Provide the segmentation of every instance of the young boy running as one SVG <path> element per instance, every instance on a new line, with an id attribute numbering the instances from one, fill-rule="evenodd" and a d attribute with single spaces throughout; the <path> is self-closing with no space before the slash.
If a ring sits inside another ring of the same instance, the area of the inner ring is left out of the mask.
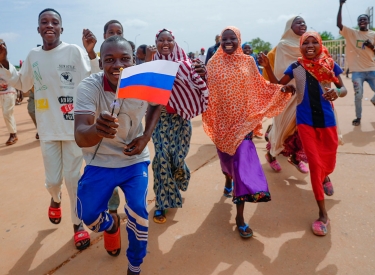
<path id="1" fill-rule="evenodd" d="M 152 106 L 144 101 L 133 99 L 119 99 L 114 103 L 116 89 L 120 76 L 120 68 L 126 68 L 133 65 L 133 52 L 130 44 L 122 36 L 112 36 L 104 41 L 100 50 L 100 66 L 103 71 L 92 75 L 82 81 L 78 88 L 77 97 L 77 105 L 74 112 L 75 116 L 75 136 L 78 146 L 82 147 L 83 155 L 87 165 L 78 186 L 77 203 L 77 214 L 91 230 L 97 232 L 104 231 L 104 246 L 110 256 L 118 256 L 121 250 L 120 217 L 116 214 L 107 212 L 107 205 L 115 187 L 119 186 L 125 194 L 127 203 L 125 207 L 125 211 L 128 217 L 127 228 L 129 244 L 127 255 L 129 261 L 127 274 L 139 274 L 141 264 L 146 254 L 148 235 L 148 214 L 146 206 L 146 201 L 148 181 L 148 166 L 150 162 L 149 152 L 147 146 L 160 115 L 161 106 Z M 146 113 L 146 120 L 145 131 L 142 125 L 142 120 Z M 114 106 L 113 116 L 109 113 Z"/>
<path id="2" fill-rule="evenodd" d="M 81 80 L 90 75 L 91 71 L 96 73 L 100 70 L 96 55 L 93 50 L 96 43 L 96 37 L 89 31 L 84 29 L 82 40 L 87 53 L 76 45 L 64 43 L 60 40 L 60 36 L 63 32 L 61 15 L 53 9 L 45 9 L 38 15 L 38 29 L 43 41 L 43 46 L 32 49 L 23 64 L 19 72 L 7 61 L 7 49 L 0 48 L 0 71 L 7 79 L 10 85 L 25 92 L 34 86 L 35 95 L 36 115 L 37 126 L 45 169 L 45 185 L 51 196 L 50 206 L 48 213 L 50 221 L 55 224 L 60 224 L 62 217 L 61 206 L 61 185 L 64 178 L 70 199 L 71 217 L 74 227 L 74 239 L 77 249 L 82 250 L 88 247 L 90 243 L 90 238 L 88 233 L 84 231 L 82 222 L 78 219 L 75 212 L 77 184 L 80 177 L 80 169 L 82 165 L 82 151 L 74 141 L 74 119 L 73 110 L 76 98 L 76 89 Z"/>

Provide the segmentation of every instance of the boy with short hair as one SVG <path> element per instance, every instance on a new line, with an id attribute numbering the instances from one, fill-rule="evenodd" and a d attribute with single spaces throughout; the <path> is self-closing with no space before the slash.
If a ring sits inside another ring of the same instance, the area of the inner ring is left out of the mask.
<path id="1" fill-rule="evenodd" d="M 7 50 L 0 47 L 0 71 L 11 85 L 23 91 L 28 91 L 33 85 L 35 93 L 36 116 L 37 126 L 44 163 L 46 180 L 45 185 L 52 197 L 48 213 L 50 221 L 55 224 L 59 224 L 62 218 L 61 209 L 61 185 L 64 177 L 70 200 L 71 214 L 74 230 L 74 241 L 77 249 L 82 250 L 90 246 L 90 236 L 84 229 L 82 223 L 75 213 L 77 185 L 80 175 L 80 169 L 82 165 L 82 151 L 74 141 L 74 117 L 73 113 L 76 97 L 76 89 L 81 80 L 90 75 L 91 72 L 96 72 L 100 70 L 96 54 L 93 50 L 96 43 L 96 38 L 89 30 L 83 30 L 82 40 L 87 53 L 76 45 L 64 43 L 59 39 L 63 31 L 61 15 L 56 10 L 48 8 L 41 11 L 38 17 L 38 29 L 43 41 L 43 46 L 32 49 L 23 64 L 19 72 L 7 61 Z"/>
<path id="2" fill-rule="evenodd" d="M 142 100 L 130 99 L 117 99 L 117 103 L 114 102 L 118 80 L 121 76 L 121 68 L 126 68 L 133 65 L 133 52 L 130 44 L 122 36 L 112 36 L 103 42 L 100 51 L 101 58 L 100 66 L 104 71 L 93 75 L 82 81 L 78 88 L 78 98 L 75 112 L 75 138 L 77 143 L 82 149 L 85 161 L 87 165 L 78 186 L 77 203 L 77 213 L 89 228 L 95 232 L 104 231 L 104 246 L 110 256 L 118 256 L 121 250 L 120 218 L 116 213 L 107 213 L 107 205 L 115 187 L 120 187 L 125 194 L 127 203 L 125 209 L 128 218 L 127 227 L 129 246 L 127 250 L 127 256 L 129 261 L 127 274 L 139 274 L 141 264 L 146 254 L 148 235 L 148 216 L 146 199 L 148 182 L 148 167 L 150 160 L 147 144 L 159 119 L 161 107 L 157 105 L 153 106 Z M 146 115 L 146 125 L 143 131 L 142 119 Z M 114 108 L 112 115 L 108 112 Z"/>

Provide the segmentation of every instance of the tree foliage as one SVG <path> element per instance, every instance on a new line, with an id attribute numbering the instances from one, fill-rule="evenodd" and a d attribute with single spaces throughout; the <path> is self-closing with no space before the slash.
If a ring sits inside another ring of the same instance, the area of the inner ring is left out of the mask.
<path id="1" fill-rule="evenodd" d="M 331 32 L 324 31 L 320 33 L 319 33 L 323 41 L 332 40 L 336 39 L 335 38 L 333 34 Z"/>
<path id="2" fill-rule="evenodd" d="M 262 51 L 262 52 L 266 51 L 270 51 L 272 48 L 271 44 L 268 42 L 264 41 L 258 37 L 253 39 L 249 42 L 251 45 L 254 53 L 258 53 Z"/>

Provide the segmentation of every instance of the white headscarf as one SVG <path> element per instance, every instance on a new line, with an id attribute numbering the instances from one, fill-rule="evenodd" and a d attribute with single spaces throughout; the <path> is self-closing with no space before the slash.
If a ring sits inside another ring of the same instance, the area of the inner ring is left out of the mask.
<path id="1" fill-rule="evenodd" d="M 300 36 L 294 33 L 294 32 L 291 28 L 293 22 L 298 16 L 294 16 L 287 21 L 284 33 L 281 38 L 281 39 L 276 48 L 276 55 L 274 68 L 274 72 L 277 78 L 281 78 L 284 74 L 284 72 L 288 67 L 293 62 L 297 61 L 298 57 L 301 57 L 300 46 L 299 44 L 300 40 Z"/>

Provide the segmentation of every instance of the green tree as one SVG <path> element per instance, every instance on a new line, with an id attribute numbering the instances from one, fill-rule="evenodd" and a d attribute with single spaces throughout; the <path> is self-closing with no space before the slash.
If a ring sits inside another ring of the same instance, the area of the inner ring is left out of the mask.
<path id="1" fill-rule="evenodd" d="M 250 43 L 252 46 L 253 52 L 256 53 L 267 51 L 270 51 L 272 48 L 270 43 L 268 42 L 266 42 L 259 38 L 255 38 L 250 41 Z"/>
<path id="2" fill-rule="evenodd" d="M 331 32 L 324 31 L 320 33 L 319 33 L 323 41 L 330 40 L 334 40 L 335 38 L 333 34 Z"/>

